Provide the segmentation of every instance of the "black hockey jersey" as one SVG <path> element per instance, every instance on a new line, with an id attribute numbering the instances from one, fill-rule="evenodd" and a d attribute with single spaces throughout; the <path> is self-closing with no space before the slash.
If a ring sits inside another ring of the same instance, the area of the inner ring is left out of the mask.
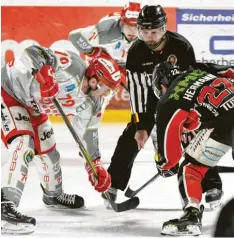
<path id="1" fill-rule="evenodd" d="M 152 88 L 152 73 L 154 68 L 156 64 L 163 62 L 167 60 L 174 62 L 181 67 L 182 70 L 187 69 L 190 65 L 195 63 L 195 56 L 193 48 L 189 42 L 182 36 L 180 34 L 167 31 L 166 36 L 167 38 L 167 42 L 164 48 L 161 52 L 155 52 L 148 48 L 144 41 L 137 40 L 130 49 L 128 54 L 126 68 L 127 72 L 128 86 L 132 103 L 132 107 L 133 111 L 137 113 L 139 117 L 139 121 L 137 124 L 137 128 L 138 130 L 147 128 L 147 124 L 150 124 L 154 118 L 155 111 L 158 100 L 154 94 Z"/>
<path id="2" fill-rule="evenodd" d="M 234 79 L 222 77 L 212 74 L 200 69 L 192 69 L 185 74 L 177 76 L 169 87 L 167 91 L 159 101 L 157 108 L 157 114 L 156 123 L 157 127 L 158 149 L 161 158 L 163 158 L 165 162 L 164 169 L 168 169 L 177 163 L 182 156 L 181 143 L 182 132 L 184 128 L 191 130 L 208 128 L 208 129 L 220 127 L 222 131 L 226 131 L 228 133 L 234 125 Z"/>

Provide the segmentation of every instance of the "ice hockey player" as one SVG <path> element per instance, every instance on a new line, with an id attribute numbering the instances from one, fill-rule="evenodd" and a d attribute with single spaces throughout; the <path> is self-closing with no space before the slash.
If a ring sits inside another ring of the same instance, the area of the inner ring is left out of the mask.
<path id="1" fill-rule="evenodd" d="M 153 75 L 153 86 L 157 95 L 162 98 L 158 101 L 157 110 L 157 118 L 156 118 L 158 145 L 158 156 L 156 161 L 157 167 L 161 175 L 165 177 L 174 173 L 174 169 L 178 163 L 182 155 L 181 144 L 181 137 L 184 129 L 191 131 L 195 130 L 199 128 L 199 132 L 191 142 L 184 155 L 185 159 L 180 166 L 178 173 L 179 190 L 183 203 L 183 207 L 184 213 L 181 218 L 167 221 L 163 225 L 161 233 L 168 235 L 201 235 L 202 215 L 204 206 L 200 204 L 202 196 L 202 188 L 201 183 L 208 170 L 216 165 L 223 156 L 232 148 L 232 154 L 234 149 L 234 110 L 233 106 L 234 96 L 234 79 L 226 77 L 217 74 L 220 70 L 220 66 L 199 64 L 188 70 L 182 72 L 178 66 L 169 62 L 165 62 L 157 65 L 154 70 Z"/>
<path id="2" fill-rule="evenodd" d="M 84 143 L 94 162 L 98 175 L 98 180 L 94 177 L 91 170 L 86 163 L 85 166 L 91 183 L 97 191 L 102 192 L 106 191 L 111 183 L 110 175 L 101 165 L 98 141 L 97 125 L 112 93 L 120 82 L 120 73 L 117 63 L 104 58 L 93 59 L 88 68 L 77 54 L 69 51 L 63 52 L 54 51 L 40 46 L 27 47 L 21 58 L 17 58 L 10 62 L 2 68 L 2 101 L 1 105 L 2 113 L 2 139 L 9 151 L 9 159 L 4 169 L 5 175 L 5 182 L 2 188 L 1 202 L 2 222 L 2 233 L 15 234 L 25 234 L 33 232 L 36 222 L 34 218 L 23 215 L 17 210 L 28 175 L 28 166 L 33 160 L 38 171 L 43 192 L 43 202 L 48 206 L 68 208 L 80 208 L 84 206 L 84 199 L 76 194 L 70 195 L 63 192 L 62 183 L 62 176 L 60 164 L 60 156 L 56 148 L 54 131 L 48 118 L 47 114 L 59 114 L 52 102 L 53 97 L 57 97 L 67 115 L 73 115 L 72 120 L 74 128 Z"/>
<path id="3" fill-rule="evenodd" d="M 94 57 L 100 57 L 107 54 L 113 59 L 117 62 L 120 67 L 121 73 L 125 74 L 126 61 L 128 52 L 129 49 L 132 45 L 137 39 L 137 18 L 139 14 L 140 10 L 140 3 L 134 2 L 130 2 L 119 12 L 115 12 L 108 15 L 104 17 L 95 25 L 80 29 L 74 30 L 69 34 L 69 38 L 78 51 L 85 54 L 88 59 L 92 59 Z M 115 189 L 110 188 L 111 196 L 113 192 L 115 198 L 116 193 Z"/>
<path id="4" fill-rule="evenodd" d="M 69 34 L 69 38 L 72 43 L 78 51 L 83 53 L 90 58 L 92 58 L 107 53 L 121 66 L 125 67 L 128 50 L 131 46 L 133 42 L 137 39 L 137 28 L 136 23 L 140 10 L 140 3 L 130 2 L 122 9 L 121 13 L 117 12 L 110 14 L 102 19 L 95 25 L 84 28 L 74 30 Z"/>

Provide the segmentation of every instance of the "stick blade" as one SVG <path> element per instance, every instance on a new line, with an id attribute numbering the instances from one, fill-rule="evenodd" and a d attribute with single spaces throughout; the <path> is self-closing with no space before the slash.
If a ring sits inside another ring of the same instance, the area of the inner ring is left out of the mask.
<path id="1" fill-rule="evenodd" d="M 114 201 L 110 200 L 109 201 L 112 207 L 115 212 L 122 212 L 127 211 L 133 209 L 134 209 L 139 205 L 140 201 L 138 197 L 135 197 L 131 198 L 121 203 L 115 203 Z"/>
<path id="2" fill-rule="evenodd" d="M 133 191 L 130 187 L 129 185 L 127 189 L 128 190 L 126 190 L 124 195 L 129 198 L 132 198 L 134 195 L 135 191 Z"/>

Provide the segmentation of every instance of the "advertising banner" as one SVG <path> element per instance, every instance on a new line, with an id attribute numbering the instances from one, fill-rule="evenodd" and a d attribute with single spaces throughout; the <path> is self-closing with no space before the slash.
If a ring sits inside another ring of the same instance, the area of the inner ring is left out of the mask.
<path id="1" fill-rule="evenodd" d="M 110 13 L 118 11 L 122 8 L 120 7 L 62 7 L 51 7 L 47 6 L 43 7 L 11 7 L 2 7 L 2 33 L 1 31 L 2 41 L 1 43 L 2 49 L 1 55 L 2 59 L 2 65 L 5 61 L 9 61 L 14 57 L 20 56 L 24 48 L 34 44 L 42 45 L 48 47 L 67 50 L 76 51 L 73 45 L 67 40 L 69 32 L 75 29 L 82 28 L 97 23 L 101 18 Z M 129 109 L 128 93 L 121 89 L 108 107 L 110 109 Z M 176 29 L 176 9 L 172 8 L 165 9 L 169 17 L 168 28 L 174 32 Z"/>
<path id="2" fill-rule="evenodd" d="M 177 9 L 177 32 L 186 37 L 194 47 L 195 52 L 197 60 L 204 62 L 208 62 L 226 65 L 234 65 L 234 10 L 207 10 Z"/>

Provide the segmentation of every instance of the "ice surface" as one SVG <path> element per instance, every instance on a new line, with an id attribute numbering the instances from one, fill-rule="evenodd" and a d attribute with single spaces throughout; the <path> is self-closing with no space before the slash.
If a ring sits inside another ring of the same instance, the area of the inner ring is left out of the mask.
<path id="1" fill-rule="evenodd" d="M 86 205 L 86 209 L 78 210 L 63 210 L 57 211 L 46 208 L 41 200 L 42 196 L 42 192 L 39 185 L 39 180 L 34 166 L 30 167 L 27 183 L 19 208 L 22 212 L 37 219 L 36 232 L 26 237 L 57 237 L 61 238 L 78 237 L 124 237 L 128 238 L 133 237 L 159 237 L 162 224 L 167 220 L 178 217 L 182 214 L 176 176 L 170 178 L 164 179 L 160 177 L 154 182 L 142 191 L 139 195 L 141 203 L 137 209 L 121 213 L 117 213 L 104 207 L 100 194 L 96 192 L 88 182 L 87 175 L 82 163 L 78 158 L 78 151 L 77 146 L 64 124 L 55 125 L 55 130 L 57 141 L 57 147 L 61 154 L 64 190 L 68 193 L 77 193 L 85 198 Z M 140 152 L 134 166 L 130 182 L 132 190 L 138 188 L 156 173 L 156 169 L 153 159 L 153 151 L 152 142 L 149 140 L 144 150 Z M 105 167 L 107 167 L 119 136 L 123 130 L 126 124 L 101 124 L 99 135 L 100 135 L 100 147 Z M 208 237 L 212 235 L 214 227 L 219 211 L 205 211 L 203 219 L 203 237 Z M 221 174 L 224 192 L 223 201 L 229 200 L 233 194 L 233 186 L 231 180 L 232 174 Z M 220 165 L 234 166 L 229 152 L 220 163 Z M 2 144 L 2 164 L 7 158 L 7 153 Z M 119 193 L 118 201 L 125 200 L 123 193 Z"/>

